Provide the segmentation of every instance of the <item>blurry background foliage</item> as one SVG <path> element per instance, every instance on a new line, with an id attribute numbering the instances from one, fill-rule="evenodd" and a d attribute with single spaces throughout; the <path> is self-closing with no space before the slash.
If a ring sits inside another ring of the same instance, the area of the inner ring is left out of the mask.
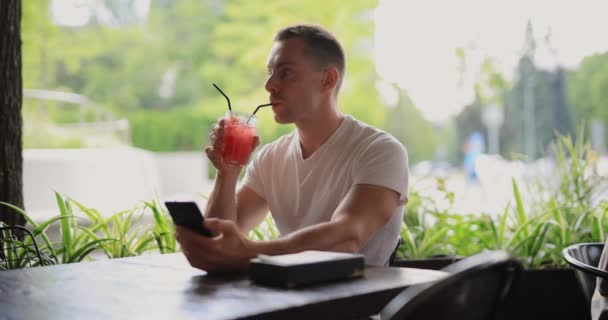
<path id="1" fill-rule="evenodd" d="M 538 68 L 529 58 L 531 51 L 546 44 L 535 43 L 531 24 L 528 29 L 522 55 L 513 80 L 500 73 L 491 57 L 484 58 L 475 77 L 475 98 L 451 124 L 434 124 L 426 120 L 403 88 L 389 84 L 398 94 L 398 100 L 388 103 L 381 98 L 375 84 L 380 78 L 376 71 L 374 59 L 374 11 L 379 1 L 367 0 L 350 2 L 313 0 L 304 2 L 294 0 L 255 2 L 240 0 L 150 0 L 149 14 L 138 15 L 135 0 L 96 0 L 85 3 L 95 10 L 87 24 L 75 27 L 53 24 L 51 0 L 23 2 L 23 70 L 24 88 L 58 90 L 82 94 L 117 117 L 130 119 L 132 145 L 152 151 L 200 150 L 206 142 L 209 126 L 225 113 L 226 104 L 210 84 L 217 83 L 231 96 L 236 110 L 252 111 L 255 106 L 267 101 L 268 96 L 263 87 L 266 75 L 265 64 L 274 33 L 280 28 L 294 23 L 315 23 L 327 27 L 342 41 L 347 55 L 347 70 L 340 100 L 341 110 L 392 133 L 408 147 L 411 165 L 422 160 L 449 160 L 453 165 L 460 162 L 467 135 L 474 131 L 486 132 L 481 115 L 486 104 L 496 104 L 505 109 L 505 121 L 500 133 L 500 154 L 510 159 L 513 154 L 526 154 L 532 159 L 543 156 L 553 140 L 555 130 L 562 134 L 574 134 L 575 124 L 597 120 L 608 125 L 608 53 L 585 57 L 577 70 L 558 69 L 549 71 Z M 25 120 L 35 127 L 40 123 L 61 123 L 77 119 L 73 108 L 53 107 L 53 103 L 26 98 L 24 105 Z M 527 83 L 531 83 L 534 104 L 536 141 L 533 154 L 527 154 L 525 148 L 526 131 L 522 127 L 525 116 L 524 99 Z M 26 128 L 24 145 L 36 147 L 80 147 L 85 144 L 78 138 L 50 134 L 43 142 L 31 141 L 41 138 Z M 270 142 L 293 127 L 275 125 L 270 110 L 260 112 L 259 133 L 263 142 Z M 468 50 L 454 47 L 454 57 L 462 62 L 463 70 L 478 68 L 468 65 Z"/>

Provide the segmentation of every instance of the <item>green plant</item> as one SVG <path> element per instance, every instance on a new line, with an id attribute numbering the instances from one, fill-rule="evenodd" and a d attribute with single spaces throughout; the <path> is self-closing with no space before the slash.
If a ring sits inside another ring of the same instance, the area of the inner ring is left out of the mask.
<path id="1" fill-rule="evenodd" d="M 3 202 L 0 202 L 0 204 L 11 208 L 26 218 L 27 223 L 31 225 L 33 229 L 31 232 L 34 238 L 38 238 L 37 242 L 40 247 L 40 251 L 44 265 L 58 264 L 59 258 L 53 244 L 47 235 L 46 232 L 50 225 L 58 221 L 68 217 L 61 215 L 55 216 L 39 224 L 37 223 L 21 209 L 11 204 Z M 26 241 L 25 245 L 30 245 L 32 241 Z M 24 252 L 20 254 L 25 254 Z M 44 243 L 44 245 L 40 244 Z"/>
<path id="2" fill-rule="evenodd" d="M 146 207 L 142 206 L 137 206 L 131 209 L 115 213 L 105 220 L 98 210 L 89 208 L 72 199 L 68 200 L 74 204 L 91 219 L 92 225 L 87 228 L 82 228 L 93 240 L 104 239 L 110 239 L 111 241 L 101 243 L 101 248 L 109 259 L 120 258 L 140 255 L 146 251 L 154 249 L 154 238 L 152 237 L 151 226 L 145 224 L 141 225 L 140 221 L 145 212 Z"/>
<path id="3" fill-rule="evenodd" d="M 154 226 L 152 230 L 152 235 L 156 243 L 156 246 L 161 253 L 171 253 L 179 251 L 176 239 L 175 238 L 175 227 L 172 221 L 168 217 L 163 208 L 159 206 L 157 201 L 144 202 L 145 206 L 152 211 L 154 218 Z"/>
<path id="4" fill-rule="evenodd" d="M 278 238 L 279 233 L 274 220 L 270 214 L 268 214 L 259 226 L 256 227 L 249 232 L 248 237 L 249 239 L 262 241 L 263 240 L 270 240 Z"/>
<path id="5" fill-rule="evenodd" d="M 103 242 L 111 241 L 113 239 L 99 239 L 95 238 L 91 239 L 91 232 L 77 224 L 71 202 L 61 196 L 59 193 L 55 192 L 56 199 L 60 212 L 60 214 L 44 222 L 39 225 L 21 209 L 10 204 L 4 203 L 0 203 L 12 208 L 25 217 L 26 221 L 33 226 L 32 234 L 34 238 L 39 237 L 43 240 L 43 244 L 40 249 L 45 265 L 50 264 L 71 263 L 80 262 L 86 258 L 90 253 L 99 248 Z M 48 227 L 56 221 L 60 224 L 61 241 L 53 243 L 46 234 Z"/>
<path id="6" fill-rule="evenodd" d="M 31 244 L 30 238 L 22 239 L 20 240 L 8 230 L 2 230 L 0 233 L 0 271 L 23 268 L 31 262 L 37 263 L 38 260 L 32 261 L 28 258 L 37 256 L 36 249 L 29 245 Z M 7 225 L 0 221 L 0 227 L 6 227 Z"/>
<path id="7" fill-rule="evenodd" d="M 534 209 L 538 212 L 545 212 L 551 214 L 549 222 L 553 227 L 548 231 L 545 249 L 549 257 L 546 259 L 554 265 L 566 265 L 561 256 L 562 249 L 571 244 L 581 242 L 605 242 L 605 231 L 608 227 L 605 217 L 607 213 L 605 209 L 606 201 L 601 199 L 601 195 L 606 193 L 608 184 L 606 178 L 593 173 L 589 156 L 593 153 L 591 147 L 585 141 L 582 128 L 575 139 L 570 136 L 558 136 L 556 143 L 551 147 L 555 158 L 555 168 L 550 175 L 550 179 L 537 181 L 533 186 L 532 194 L 537 196 L 533 202 Z"/>
<path id="8" fill-rule="evenodd" d="M 402 258 L 420 258 L 441 255 L 467 256 L 486 250 L 500 249 L 508 251 L 528 268 L 539 268 L 561 266 L 565 264 L 561 256 L 561 251 L 570 244 L 581 242 L 602 242 L 606 241 L 608 202 L 599 198 L 607 191 L 607 179 L 594 173 L 590 166 L 589 156 L 592 152 L 589 145 L 585 143 L 581 132 L 575 140 L 568 136 L 558 136 L 553 146 L 555 161 L 554 169 L 547 176 L 538 178 L 528 185 L 525 202 L 519 185 L 513 178 L 512 183 L 513 205 L 509 203 L 498 217 L 485 213 L 462 214 L 452 211 L 453 194 L 447 191 L 442 180 L 437 180 L 436 189 L 444 193 L 450 204 L 447 209 L 439 209 L 435 201 L 413 190 L 410 195 L 410 201 L 405 210 L 404 223 L 401 234 L 405 244 L 399 248 L 398 256 Z"/>
<path id="9" fill-rule="evenodd" d="M 404 258 L 420 258 L 446 254 L 449 252 L 446 245 L 449 228 L 443 219 L 448 210 L 442 210 L 438 208 L 435 202 L 432 198 L 423 196 L 419 193 L 415 191 L 409 193 L 409 203 L 404 212 L 404 222 L 400 233 L 403 243 L 398 249 L 397 253 L 397 257 Z M 437 184 L 441 190 L 442 180 L 438 179 Z M 447 199 L 452 199 L 447 192 L 446 195 Z"/>
<path id="10" fill-rule="evenodd" d="M 179 251 L 174 235 L 175 228 L 162 208 L 154 201 L 145 202 L 130 209 L 116 213 L 105 219 L 98 210 L 86 206 L 73 199 L 67 198 L 55 193 L 60 214 L 49 219 L 39 224 L 20 208 L 7 203 L 0 202 L 1 205 L 7 206 L 24 216 L 39 247 L 44 265 L 80 262 L 86 259 L 94 259 L 89 255 L 97 250 L 101 250 L 109 259 L 141 255 L 148 251 L 159 250 L 160 253 L 169 253 Z M 60 241 L 52 242 L 47 233 L 48 228 L 55 223 L 59 224 Z M 19 250 L 14 253 L 24 262 L 18 265 L 2 266 L 0 269 L 15 268 L 21 268 L 28 264 L 24 258 L 28 252 Z M 141 219 L 148 209 L 153 213 L 154 223 L 150 224 L 143 223 Z M 79 212 L 83 213 L 88 218 L 75 216 Z M 32 244 L 28 239 L 23 245 Z"/>
<path id="11" fill-rule="evenodd" d="M 78 225 L 73 209 L 72 201 L 66 198 L 62 197 L 59 193 L 55 192 L 57 203 L 60 210 L 60 214 L 64 219 L 59 220 L 60 225 L 61 241 L 54 250 L 56 254 L 55 256 L 58 260 L 57 263 L 69 263 L 80 262 L 96 249 L 100 248 L 103 243 L 116 240 L 109 238 L 99 238 L 95 237 L 93 232 L 84 227 Z"/>

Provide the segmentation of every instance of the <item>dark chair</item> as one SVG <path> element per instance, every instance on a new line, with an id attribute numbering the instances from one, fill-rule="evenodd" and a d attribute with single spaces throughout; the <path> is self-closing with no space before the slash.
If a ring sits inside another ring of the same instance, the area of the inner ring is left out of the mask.
<path id="1" fill-rule="evenodd" d="M 402 237 L 399 237 L 396 245 L 390 257 L 389 256 L 389 260 L 387 263 L 388 266 L 392 266 L 393 265 L 399 248 L 403 242 Z"/>
<path id="2" fill-rule="evenodd" d="M 421 319 L 432 319 L 436 320 L 449 319 L 466 319 L 470 320 L 493 319 L 499 306 L 503 301 L 509 291 L 512 282 L 521 274 L 522 268 L 521 264 L 514 260 L 504 251 L 493 251 L 470 256 L 441 270 L 452 274 L 445 278 L 433 283 L 410 287 L 398 295 L 381 311 L 380 318 L 393 320 L 400 319 L 414 320 Z"/>
<path id="3" fill-rule="evenodd" d="M 603 252 L 604 244 L 600 243 L 582 243 L 569 246 L 562 251 L 562 256 L 570 265 L 576 269 L 578 279 L 590 303 L 591 313 L 592 319 L 608 320 L 608 271 L 602 270 L 599 264 L 602 254 L 608 254 Z M 601 281 L 599 290 L 595 290 L 597 282 L 596 279 Z M 595 291 L 599 294 L 594 296 Z"/>
<path id="4" fill-rule="evenodd" d="M 16 269 L 43 265 L 41 256 L 38 247 L 32 234 L 26 228 L 19 226 L 8 226 L 0 224 L 0 270 Z"/>
<path id="5" fill-rule="evenodd" d="M 604 243 L 582 243 L 569 246 L 562 251 L 562 256 L 571 266 L 575 268 L 575 274 L 583 290 L 588 302 L 590 303 L 596 286 L 596 276 L 600 276 L 600 277 L 608 275 L 607 271 L 603 271 L 598 268 L 601 255 L 604 247 Z"/>

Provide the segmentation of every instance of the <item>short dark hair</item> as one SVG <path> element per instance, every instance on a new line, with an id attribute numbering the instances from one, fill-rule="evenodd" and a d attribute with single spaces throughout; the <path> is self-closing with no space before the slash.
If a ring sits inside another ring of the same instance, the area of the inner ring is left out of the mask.
<path id="1" fill-rule="evenodd" d="M 315 25 L 300 24 L 287 27 L 278 31 L 274 37 L 274 41 L 282 41 L 294 38 L 299 38 L 303 40 L 308 48 L 307 52 L 317 64 L 321 68 L 333 65 L 338 69 L 340 78 L 337 87 L 338 91 L 340 87 L 345 73 L 345 55 L 341 45 L 334 35 L 327 30 L 319 26 Z"/>

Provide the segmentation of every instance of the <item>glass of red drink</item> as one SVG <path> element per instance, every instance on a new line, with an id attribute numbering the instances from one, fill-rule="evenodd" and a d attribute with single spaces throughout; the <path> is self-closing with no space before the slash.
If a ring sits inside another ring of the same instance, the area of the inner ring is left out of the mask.
<path id="1" fill-rule="evenodd" d="M 238 112 L 230 111 L 225 114 L 224 123 L 223 146 L 222 155 L 225 162 L 230 165 L 245 165 L 249 158 L 253 148 L 256 132 L 256 116 Z"/>

